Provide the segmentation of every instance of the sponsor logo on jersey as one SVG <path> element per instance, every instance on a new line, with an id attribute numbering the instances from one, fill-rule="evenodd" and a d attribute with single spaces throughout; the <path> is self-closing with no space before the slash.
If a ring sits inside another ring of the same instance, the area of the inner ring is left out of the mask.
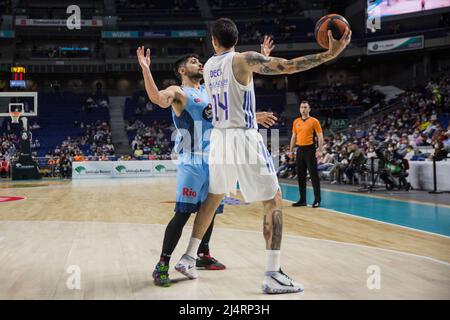
<path id="1" fill-rule="evenodd" d="M 193 191 L 192 188 L 187 188 L 185 186 L 182 190 L 182 195 L 186 197 L 191 197 L 193 198 L 197 196 L 197 192 Z"/>
<path id="2" fill-rule="evenodd" d="M 203 111 L 202 115 L 204 120 L 211 122 L 213 117 L 212 106 L 213 105 L 209 104 L 203 109 Z"/>

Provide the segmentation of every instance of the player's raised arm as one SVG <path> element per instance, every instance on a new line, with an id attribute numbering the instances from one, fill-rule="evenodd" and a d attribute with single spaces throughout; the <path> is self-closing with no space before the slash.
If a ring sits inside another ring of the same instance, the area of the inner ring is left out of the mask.
<path id="1" fill-rule="evenodd" d="M 330 31 L 328 32 L 329 42 L 329 49 L 325 52 L 300 57 L 289 60 L 282 58 L 272 57 L 268 57 L 262 54 L 252 51 L 236 54 L 234 63 L 240 67 L 245 69 L 250 72 L 266 75 L 291 74 L 308 70 L 335 58 L 347 47 L 351 40 L 351 30 L 347 27 L 344 34 L 340 40 L 335 40 Z"/>
<path id="2" fill-rule="evenodd" d="M 168 108 L 174 104 L 177 100 L 178 95 L 182 94 L 182 90 L 176 86 L 171 86 L 164 90 L 160 91 L 157 87 L 150 70 L 150 65 L 151 61 L 150 56 L 150 49 L 148 49 L 144 55 L 144 47 L 138 47 L 137 52 L 137 58 L 142 70 L 145 84 L 145 88 L 150 100 L 154 103 L 158 105 L 163 108 Z"/>

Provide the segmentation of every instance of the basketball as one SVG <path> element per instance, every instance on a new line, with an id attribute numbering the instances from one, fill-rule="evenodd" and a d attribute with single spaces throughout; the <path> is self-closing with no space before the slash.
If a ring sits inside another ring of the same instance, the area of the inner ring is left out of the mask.
<path id="1" fill-rule="evenodd" d="M 340 40 L 345 31 L 346 27 L 350 27 L 349 23 L 343 16 L 336 14 L 329 14 L 319 19 L 315 26 L 315 37 L 318 44 L 323 48 L 327 49 L 329 48 L 328 39 L 328 30 L 331 30 L 333 38 L 337 40 Z"/>

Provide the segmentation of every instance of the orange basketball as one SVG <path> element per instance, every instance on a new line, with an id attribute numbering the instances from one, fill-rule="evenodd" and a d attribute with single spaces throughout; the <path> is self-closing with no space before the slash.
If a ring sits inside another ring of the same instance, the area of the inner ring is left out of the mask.
<path id="1" fill-rule="evenodd" d="M 328 30 L 332 30 L 333 39 L 340 40 L 345 31 L 346 27 L 350 27 L 349 23 L 345 18 L 340 15 L 336 14 L 328 14 L 317 21 L 315 28 L 315 37 L 318 44 L 323 48 L 328 49 L 329 45 L 328 34 Z"/>

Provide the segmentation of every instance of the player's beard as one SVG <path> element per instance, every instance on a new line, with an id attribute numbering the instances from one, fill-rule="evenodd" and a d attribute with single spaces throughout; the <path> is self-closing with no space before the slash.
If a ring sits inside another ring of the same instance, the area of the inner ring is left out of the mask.
<path id="1" fill-rule="evenodd" d="M 188 75 L 188 79 L 189 78 L 193 81 L 201 81 L 203 78 L 203 74 L 198 71 L 199 72 L 193 73 Z"/>

